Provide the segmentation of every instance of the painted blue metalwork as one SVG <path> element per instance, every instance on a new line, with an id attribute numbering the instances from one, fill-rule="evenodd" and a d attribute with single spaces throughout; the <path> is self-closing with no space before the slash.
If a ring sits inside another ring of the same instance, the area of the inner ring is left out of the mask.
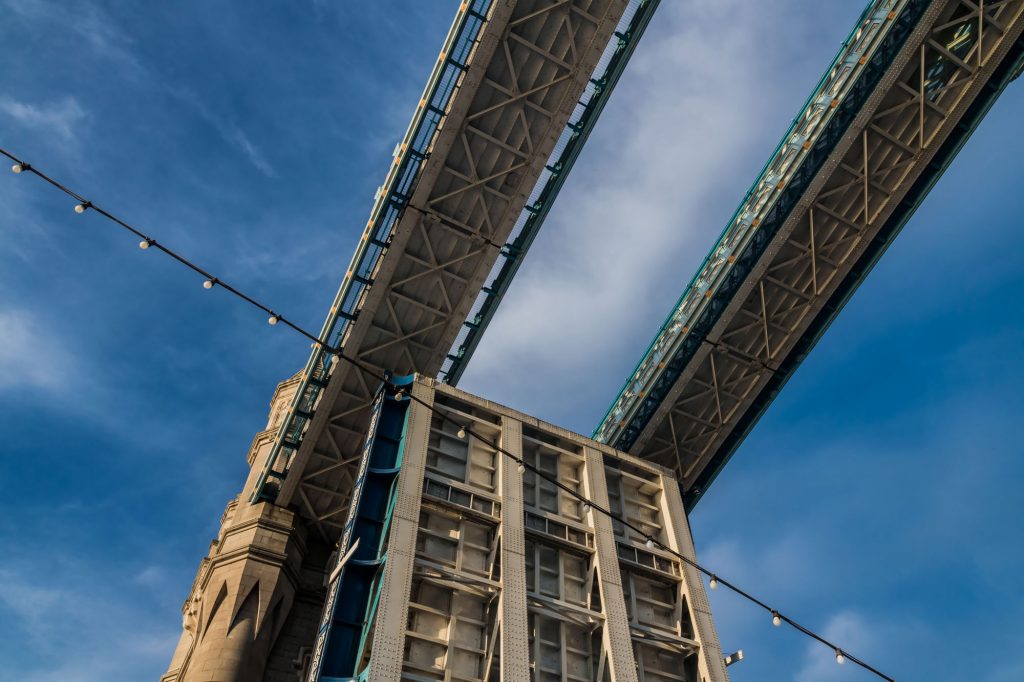
<path id="1" fill-rule="evenodd" d="M 592 437 L 626 451 L 631 447 L 681 373 L 843 135 L 912 32 L 929 4 L 928 0 L 872 0 L 837 55 L 742 202 L 716 244 L 702 264 Z"/>
<path id="2" fill-rule="evenodd" d="M 396 497 L 397 482 L 403 459 L 408 413 L 409 397 L 396 395 L 402 390 L 410 390 L 414 376 L 396 377 L 380 388 L 376 397 L 347 520 L 339 545 L 339 563 L 354 545 L 356 550 L 347 563 L 330 569 L 338 573 L 330 582 L 307 680 L 318 682 L 338 682 L 365 678 L 367 671 L 359 669 L 373 624 L 383 579 L 383 567 L 386 561 L 387 539 Z"/>
<path id="3" fill-rule="evenodd" d="M 616 31 L 616 40 L 609 44 L 594 70 L 593 76 L 552 153 L 544 173 L 540 177 L 514 229 L 519 231 L 502 250 L 496 275 L 490 284 L 484 288 L 469 314 L 462 333 L 457 338 L 439 377 L 446 383 L 455 385 L 459 380 L 540 229 L 624 70 L 661 0 L 634 0 L 623 14 Z"/>
<path id="4" fill-rule="evenodd" d="M 393 232 L 419 178 L 419 173 L 448 110 L 462 74 L 468 69 L 468 59 L 489 15 L 493 0 L 472 0 L 461 5 L 413 118 L 402 141 L 396 148 L 393 162 L 383 185 L 378 189 L 369 220 L 318 338 L 343 349 L 352 322 L 358 317 L 372 283 L 372 275 L 389 247 Z M 327 385 L 336 358 L 317 345 L 302 373 L 301 382 L 287 414 L 275 438 L 273 448 L 252 495 L 253 499 L 274 500 L 316 408 L 320 394 Z"/>
<path id="5" fill-rule="evenodd" d="M 970 106 L 962 119 L 936 153 L 932 161 L 918 178 L 852 269 L 812 322 L 807 331 L 779 367 L 756 398 L 751 409 L 742 416 L 735 427 L 698 476 L 689 490 L 684 491 L 684 502 L 687 512 L 693 508 L 778 393 L 820 339 L 889 246 L 957 155 L 1006 86 L 1024 72 L 1024 37 L 1016 41 L 979 96 Z"/>

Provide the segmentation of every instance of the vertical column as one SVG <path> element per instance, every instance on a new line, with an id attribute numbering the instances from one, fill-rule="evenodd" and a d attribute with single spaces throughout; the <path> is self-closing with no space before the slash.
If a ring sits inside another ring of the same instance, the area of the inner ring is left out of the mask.
<path id="1" fill-rule="evenodd" d="M 590 511 L 595 531 L 595 545 L 598 577 L 600 581 L 603 610 L 606 619 L 603 634 L 604 645 L 609 657 L 609 666 L 612 682 L 637 682 L 638 678 L 629 625 L 624 599 L 613 526 L 609 517 L 596 511 Z M 607 485 L 602 454 L 597 450 L 587 447 L 585 451 L 585 495 L 602 508 L 609 508 Z"/>
<path id="2" fill-rule="evenodd" d="M 700 572 L 684 562 L 683 567 L 683 586 L 686 591 L 686 602 L 690 611 L 690 616 L 700 648 L 698 667 L 702 678 L 712 682 L 728 682 L 728 675 L 726 671 L 722 652 L 712 618 L 711 611 Z M 667 540 L 674 550 L 691 560 L 696 561 L 695 550 L 677 482 L 674 478 L 660 475 L 660 483 L 662 488 L 661 503 Z"/>
<path id="3" fill-rule="evenodd" d="M 499 455 L 498 468 L 500 473 L 502 502 L 501 521 L 501 567 L 502 573 L 501 616 L 501 680 L 530 680 L 529 657 L 529 641 L 526 590 L 523 476 L 515 463 L 505 456 Z M 503 448 L 517 457 L 522 457 L 522 426 L 519 421 L 508 417 L 503 417 L 501 442 Z"/>
<path id="4" fill-rule="evenodd" d="M 432 412 L 427 407 L 413 400 L 409 410 L 402 466 L 388 541 L 387 558 L 374 629 L 374 637 L 369 666 L 369 681 L 380 682 L 397 680 L 401 677 L 409 601 L 425 466 Z M 429 405 L 433 404 L 433 389 L 418 380 L 412 386 L 412 394 Z"/>

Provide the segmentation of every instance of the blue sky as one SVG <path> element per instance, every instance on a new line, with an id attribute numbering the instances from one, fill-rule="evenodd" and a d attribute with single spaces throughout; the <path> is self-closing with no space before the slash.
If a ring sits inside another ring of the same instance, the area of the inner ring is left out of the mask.
<path id="1" fill-rule="evenodd" d="M 1024 143 L 1018 134 L 1024 84 L 1015 83 L 696 509 L 691 521 L 702 561 L 902 680 L 957 678 L 1000 682 L 1024 678 L 1021 587 L 1022 447 L 1016 430 L 1024 410 L 1023 230 Z M 92 215 L 76 216 L 65 198 L 31 177 L 9 175 L 0 179 L 0 424 L 5 434 L 0 474 L 0 657 L 11 680 L 154 680 L 165 668 L 180 628 L 179 608 L 227 500 L 239 491 L 249 439 L 263 426 L 273 386 L 304 363 L 308 344 L 223 295 Z M 229 2 L 123 3 L 0 0 L 0 143 L 308 326 L 318 329 L 454 12 L 454 3 Z M 589 434 L 858 15 L 859 2 L 664 3 L 462 383 L 464 388 Z M 748 658 L 730 669 L 733 680 L 870 680 L 854 666 L 837 667 L 828 652 L 719 590 L 711 595 L 723 648 L 744 648 Z"/>

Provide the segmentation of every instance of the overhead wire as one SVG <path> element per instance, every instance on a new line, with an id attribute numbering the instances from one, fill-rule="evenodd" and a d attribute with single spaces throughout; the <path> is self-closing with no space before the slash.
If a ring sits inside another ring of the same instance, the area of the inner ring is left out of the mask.
<path id="1" fill-rule="evenodd" d="M 839 664 L 848 660 L 888 682 L 895 680 L 836 644 L 796 621 L 690 558 L 668 546 L 625 518 L 602 506 L 520 457 L 501 447 L 497 441 L 492 441 L 475 432 L 469 424 L 461 423 L 445 411 L 427 402 L 393 383 L 388 375 L 344 353 L 341 347 L 333 346 L 244 292 L 211 273 L 184 256 L 99 206 L 0 146 L 0 154 L 14 162 L 12 169 L 15 173 L 29 172 L 76 200 L 75 212 L 81 214 L 91 210 L 102 216 L 141 239 L 139 245 L 141 249 L 155 248 L 204 278 L 203 285 L 207 290 L 218 286 L 243 301 L 269 315 L 268 323 L 274 325 L 281 323 L 307 338 L 327 352 L 350 364 L 367 376 L 389 386 L 439 417 L 457 427 L 459 437 L 475 438 L 516 463 L 520 470 L 528 470 L 575 498 L 587 509 L 595 510 L 639 534 L 649 549 L 658 547 L 710 579 L 712 589 L 720 585 L 769 613 L 775 626 L 783 622 L 832 650 Z"/>

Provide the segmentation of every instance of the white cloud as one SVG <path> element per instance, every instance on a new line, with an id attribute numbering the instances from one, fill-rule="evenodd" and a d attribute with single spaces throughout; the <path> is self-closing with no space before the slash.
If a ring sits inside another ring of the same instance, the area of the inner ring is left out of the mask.
<path id="1" fill-rule="evenodd" d="M 74 97 L 67 97 L 58 102 L 42 105 L 37 105 L 2 96 L 0 100 L 0 110 L 26 127 L 37 130 L 51 133 L 63 140 L 70 140 L 74 138 L 77 126 L 87 117 L 87 113 Z"/>
<path id="2" fill-rule="evenodd" d="M 4 673 L 23 682 L 91 682 L 119 679 L 140 679 L 133 675 L 155 668 L 154 662 L 168 660 L 177 640 L 177 622 L 173 617 L 156 619 L 138 611 L 138 605 L 128 597 L 100 596 L 68 587 L 55 586 L 29 572 L 5 569 L 0 572 L 0 614 L 6 611 L 13 617 L 5 624 L 26 635 L 18 644 L 38 654 L 20 661 L 5 661 Z M 116 649 L 116 656 L 109 655 Z"/>
<path id="3" fill-rule="evenodd" d="M 822 634 L 824 638 L 846 648 L 863 660 L 871 660 L 869 654 L 877 645 L 878 629 L 877 623 L 870 625 L 854 611 L 844 611 L 831 616 Z M 835 654 L 819 642 L 813 641 L 806 645 L 803 665 L 794 678 L 796 682 L 827 682 L 860 679 L 863 672 L 854 663 L 847 661 L 842 667 L 837 663 Z"/>
<path id="4" fill-rule="evenodd" d="M 151 588 L 161 587 L 167 579 L 166 570 L 163 566 L 153 564 L 146 567 L 133 577 L 133 581 L 143 586 Z"/>
<path id="5" fill-rule="evenodd" d="M 56 390 L 65 384 L 72 367 L 71 359 L 64 347 L 57 343 L 36 317 L 26 310 L 0 309 L 0 391 L 24 388 L 42 389 L 49 391 Z"/>
<path id="6" fill-rule="evenodd" d="M 900 617 L 887 619 L 874 614 L 868 616 L 853 610 L 843 610 L 834 613 L 820 632 L 823 637 L 872 666 L 879 668 L 885 673 L 903 680 L 907 668 L 915 668 L 915 658 L 926 655 L 938 635 L 927 622 Z M 872 676 L 849 659 L 842 665 L 837 663 L 835 652 L 819 642 L 809 640 L 804 647 L 802 662 L 794 677 L 794 682 L 841 682 L 863 680 Z M 919 671 L 933 670 L 934 658 L 916 665 Z M 937 670 L 943 669 L 940 663 Z"/>
<path id="7" fill-rule="evenodd" d="M 47 614 L 53 609 L 58 607 L 61 597 L 58 591 L 49 587 L 24 584 L 14 572 L 5 569 L 0 571 L 0 604 L 14 615 L 20 622 L 32 639 L 42 638 L 47 630 Z"/>

